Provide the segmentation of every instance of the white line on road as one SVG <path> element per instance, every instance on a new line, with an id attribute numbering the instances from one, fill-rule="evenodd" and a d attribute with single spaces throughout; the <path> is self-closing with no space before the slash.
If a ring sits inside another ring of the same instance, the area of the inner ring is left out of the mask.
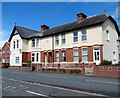
<path id="1" fill-rule="evenodd" d="M 26 92 L 32 94 L 45 97 L 49 97 L 49 96 L 38 93 L 32 91 L 26 90 Z"/>
<path id="2" fill-rule="evenodd" d="M 54 86 L 44 84 L 36 83 L 28 82 L 26 81 L 13 79 L 4 77 L 4 79 L 6 79 L 14 81 L 21 82 L 25 83 L 32 84 L 45 87 L 49 87 L 59 89 L 73 92 L 87 94 L 87 95 L 100 96 L 108 97 L 110 96 L 99 94 L 86 92 L 84 91 L 74 90 L 65 88 Z"/>
<path id="3" fill-rule="evenodd" d="M 52 78 L 63 78 L 61 79 L 65 78 L 64 79 L 68 77 L 62 77 L 54 76 L 42 75 L 38 74 L 38 76 L 40 76 Z"/>
<path id="4" fill-rule="evenodd" d="M 85 81 L 97 82 L 104 83 L 115 84 L 120 84 L 120 83 L 110 82 L 103 81 L 93 80 L 87 80 Z"/>

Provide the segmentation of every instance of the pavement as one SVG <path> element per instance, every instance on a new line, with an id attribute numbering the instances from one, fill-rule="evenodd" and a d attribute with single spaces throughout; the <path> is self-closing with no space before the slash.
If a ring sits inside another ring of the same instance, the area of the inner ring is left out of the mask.
<path id="1" fill-rule="evenodd" d="M 6 69 L 2 69 L 2 73 L 3 85 L 2 89 L 3 91 L 3 96 L 8 95 L 14 95 L 18 94 L 13 92 L 16 91 L 21 92 L 16 96 L 19 96 L 19 94 L 23 96 L 25 95 L 29 96 L 34 95 L 40 96 L 38 95 L 53 96 L 91 96 L 104 96 L 108 97 L 112 96 L 116 97 L 120 96 L 119 89 L 120 91 L 120 79 L 111 78 L 95 77 L 85 76 L 79 75 L 61 74 L 51 73 L 33 72 L 28 72 L 18 71 Z M 20 88 L 20 85 L 23 85 L 23 87 L 21 86 Z M 7 87 L 7 91 L 6 89 Z M 9 91 L 8 89 L 9 87 Z M 17 90 L 14 90 L 15 89 Z"/>

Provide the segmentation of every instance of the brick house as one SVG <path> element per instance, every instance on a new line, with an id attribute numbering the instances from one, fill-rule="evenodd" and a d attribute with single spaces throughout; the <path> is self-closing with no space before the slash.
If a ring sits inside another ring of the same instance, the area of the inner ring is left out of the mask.
<path id="1" fill-rule="evenodd" d="M 118 36 L 120 35 L 118 27 L 116 22 L 110 15 L 104 14 L 99 15 L 91 17 L 87 17 L 84 13 L 80 13 L 78 14 L 77 15 L 77 21 L 76 21 L 66 24 L 52 28 L 49 28 L 49 26 L 43 25 L 41 27 L 41 31 L 37 31 L 15 25 L 11 34 L 10 39 L 9 37 L 11 55 L 10 56 L 10 66 L 22 66 L 22 64 L 26 64 L 26 60 L 31 60 L 33 65 L 34 64 L 45 64 L 45 65 L 49 63 L 60 64 L 75 64 L 84 63 L 91 64 L 95 63 L 98 65 L 103 60 L 107 60 L 112 61 L 113 65 L 114 64 L 118 63 L 118 44 L 117 39 L 118 41 Z"/>
<path id="2" fill-rule="evenodd" d="M 7 41 L 2 48 L 2 66 L 7 65 L 11 64 L 10 63 L 10 45 Z"/>

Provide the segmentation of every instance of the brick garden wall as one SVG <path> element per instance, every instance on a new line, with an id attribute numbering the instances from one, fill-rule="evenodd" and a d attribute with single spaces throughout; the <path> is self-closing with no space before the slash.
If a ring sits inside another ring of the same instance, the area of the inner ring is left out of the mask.
<path id="1" fill-rule="evenodd" d="M 107 65 L 109 66 L 104 65 L 106 66 L 94 66 L 94 76 L 108 77 L 116 78 L 120 78 L 120 66 L 113 66 Z"/>

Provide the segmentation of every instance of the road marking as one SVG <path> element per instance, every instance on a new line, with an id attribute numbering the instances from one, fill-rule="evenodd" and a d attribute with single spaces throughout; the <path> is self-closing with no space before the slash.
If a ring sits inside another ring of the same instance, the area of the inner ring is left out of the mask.
<path id="1" fill-rule="evenodd" d="M 104 83 L 115 84 L 120 84 L 120 83 L 110 82 L 103 81 L 93 80 L 87 80 L 85 81 L 97 82 Z"/>
<path id="2" fill-rule="evenodd" d="M 23 73 L 14 71 L 10 73 L 21 74 L 26 74 L 28 73 Z"/>
<path id="3" fill-rule="evenodd" d="M 38 93 L 32 91 L 26 90 L 26 92 L 33 94 L 40 96 L 46 97 L 50 97 L 49 96 Z"/>
<path id="4" fill-rule="evenodd" d="M 64 79 L 68 77 L 62 77 L 54 76 L 42 75 L 38 74 L 36 75 L 45 77 L 54 78 L 63 78 L 61 79 L 65 78 Z"/>
<path id="5" fill-rule="evenodd" d="M 94 96 L 98 96 L 111 97 L 107 95 L 105 95 L 94 93 L 82 91 L 73 89 L 74 90 L 67 88 L 61 87 L 57 86 L 59 87 L 55 86 L 48 85 L 46 84 L 34 83 L 22 80 L 18 80 L 4 77 L 4 79 L 6 79 L 14 81 L 21 82 L 25 83 L 32 84 L 45 87 L 49 87 L 59 89 L 73 92 L 85 94 Z"/>

